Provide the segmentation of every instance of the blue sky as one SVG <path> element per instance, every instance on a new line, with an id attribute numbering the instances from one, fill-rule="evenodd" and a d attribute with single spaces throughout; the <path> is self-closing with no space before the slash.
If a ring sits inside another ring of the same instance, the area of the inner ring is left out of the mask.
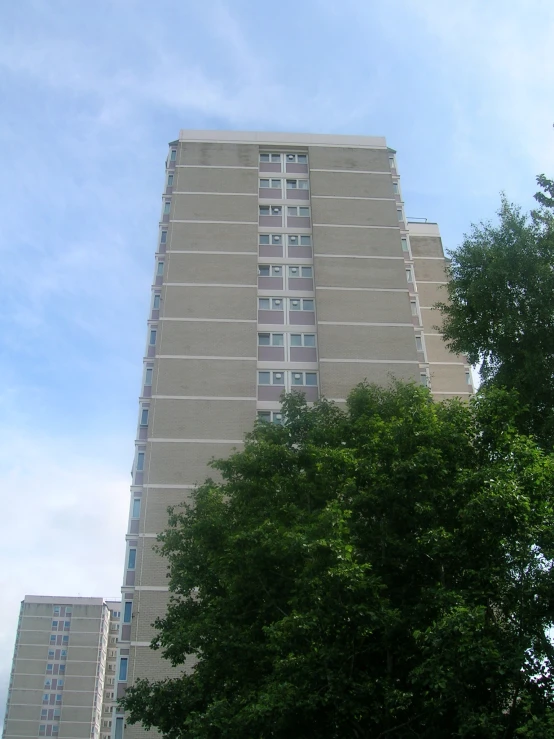
<path id="1" fill-rule="evenodd" d="M 442 0 L 285 0 L 272 4 L 241 0 L 155 0 L 20 0 L 0 8 L 0 243 L 3 255 L 1 275 L 4 315 L 0 357 L 3 382 L 0 391 L 0 484 L 4 528 L 0 540 L 0 714 L 3 709 L 20 599 L 26 594 L 118 595 L 121 580 L 123 545 L 146 318 L 167 142 L 176 139 L 180 128 L 213 128 L 383 135 L 397 152 L 408 216 L 439 221 L 446 248 L 455 246 L 471 223 L 495 214 L 499 191 L 529 207 L 538 172 L 554 175 L 554 4 L 549 0 L 501 0 L 453 2 Z"/>

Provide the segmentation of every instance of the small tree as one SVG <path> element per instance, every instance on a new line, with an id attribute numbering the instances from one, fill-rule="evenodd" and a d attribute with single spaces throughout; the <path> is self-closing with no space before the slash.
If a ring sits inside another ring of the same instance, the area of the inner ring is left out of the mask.
<path id="1" fill-rule="evenodd" d="M 388 390 L 362 384 L 351 393 L 345 413 L 324 400 L 308 408 L 302 397 L 289 395 L 284 402 L 285 426 L 259 423 L 241 450 L 227 460 L 213 463 L 224 482 L 207 481 L 195 494 L 194 505 L 172 510 L 169 529 L 160 536 L 162 554 L 168 558 L 172 599 L 152 645 L 177 668 L 193 653 L 198 661 L 190 673 L 157 682 L 137 681 L 122 701 L 131 723 L 140 722 L 172 739 L 289 739 L 293 737 L 432 739 L 451 737 L 505 739 L 521 736 L 543 739 L 554 736 L 553 655 L 548 633 L 553 621 L 554 569 L 553 459 L 515 431 L 518 410 L 513 395 L 494 390 L 465 405 L 454 400 L 437 405 L 422 387 L 398 384 Z"/>
<path id="2" fill-rule="evenodd" d="M 552 211 L 554 184 L 542 174 L 537 180 L 543 191 L 535 196 L 541 207 L 528 215 L 502 197 L 498 226 L 483 222 L 476 225 L 453 253 L 449 269 L 448 301 L 438 304 L 443 316 L 442 332 L 449 348 L 455 352 L 466 354 L 472 364 L 480 364 L 480 373 L 484 384 L 500 386 L 517 390 L 524 413 L 520 415 L 521 431 L 534 433 L 541 443 L 551 449 L 554 443 L 554 220 Z"/>

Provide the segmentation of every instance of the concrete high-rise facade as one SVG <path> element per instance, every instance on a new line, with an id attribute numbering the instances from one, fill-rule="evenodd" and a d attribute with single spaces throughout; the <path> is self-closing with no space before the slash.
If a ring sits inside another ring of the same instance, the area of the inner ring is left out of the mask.
<path id="1" fill-rule="evenodd" d="M 385 384 L 392 377 L 426 383 L 437 398 L 472 394 L 470 370 L 465 358 L 449 354 L 435 328 L 439 316 L 431 308 L 443 295 L 445 261 L 438 226 L 430 223 L 407 222 L 395 154 L 380 137 L 193 131 L 182 131 L 178 140 L 169 145 L 157 245 L 132 480 L 117 677 L 118 696 L 138 677 L 162 678 L 171 672 L 159 653 L 149 650 L 153 619 L 164 612 L 168 598 L 165 563 L 153 550 L 156 534 L 167 525 L 167 507 L 182 502 L 208 474 L 207 462 L 237 449 L 258 415 L 270 422 L 281 422 L 279 398 L 283 390 L 302 390 L 310 402 L 322 396 L 342 402 L 357 383 L 363 380 Z M 140 727 L 128 727 L 127 736 L 143 735 Z M 123 721 L 120 716 L 113 735 L 120 739 Z"/>
<path id="2" fill-rule="evenodd" d="M 105 601 L 101 598 L 26 596 L 21 604 L 3 733 L 4 739 L 26 739 L 38 737 L 58 737 L 62 739 L 109 739 L 115 702 L 115 685 L 118 629 L 121 605 L 119 601 Z"/>

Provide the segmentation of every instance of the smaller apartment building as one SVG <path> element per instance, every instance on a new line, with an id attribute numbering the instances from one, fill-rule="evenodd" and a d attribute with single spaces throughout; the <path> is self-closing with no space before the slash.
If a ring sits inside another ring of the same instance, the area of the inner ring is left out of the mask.
<path id="1" fill-rule="evenodd" d="M 4 725 L 3 739 L 34 739 L 38 737 L 59 737 L 63 739 L 109 739 L 114 708 L 116 651 L 120 612 L 120 602 L 97 598 L 46 596 L 26 596 L 21 604 Z"/>

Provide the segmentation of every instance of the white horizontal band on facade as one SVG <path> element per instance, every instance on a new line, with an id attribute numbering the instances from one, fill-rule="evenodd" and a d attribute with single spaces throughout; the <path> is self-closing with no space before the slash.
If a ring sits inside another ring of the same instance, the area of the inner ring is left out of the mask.
<path id="1" fill-rule="evenodd" d="M 316 290 L 339 291 L 346 291 L 369 292 L 389 292 L 404 293 L 408 292 L 408 288 L 376 288 L 354 287 L 316 286 Z"/>
<path id="2" fill-rule="evenodd" d="M 172 286 L 187 287 L 222 288 L 257 289 L 257 284 L 240 284 L 218 283 L 200 283 L 170 282 L 164 282 L 164 286 L 168 287 Z"/>
<path id="3" fill-rule="evenodd" d="M 219 439 L 202 438 L 192 439 L 168 438 L 149 438 L 147 442 L 154 443 L 190 443 L 213 444 L 243 444 L 245 440 Z"/>
<path id="4" fill-rule="evenodd" d="M 193 191 L 179 191 L 173 190 L 171 194 L 174 195 L 205 195 L 228 196 L 226 195 L 237 196 L 258 197 L 258 193 L 232 192 L 219 192 L 211 191 L 207 192 Z M 167 197 L 166 195 L 161 197 Z"/>
<path id="5" fill-rule="evenodd" d="M 174 166 L 181 168 L 195 168 L 218 169 L 233 169 L 240 170 L 244 169 L 249 170 L 259 170 L 258 166 L 236 165 L 218 165 L 184 164 L 177 164 Z"/>
<path id="6" fill-rule="evenodd" d="M 168 317 L 164 316 L 157 320 L 162 321 L 170 321 L 193 322 L 202 322 L 225 323 L 257 323 L 257 319 L 238 319 L 204 318 L 172 317 Z"/>
<path id="7" fill-rule="evenodd" d="M 354 326 L 382 327 L 409 327 L 414 328 L 413 323 L 402 323 L 380 322 L 350 322 L 328 321 L 318 321 L 318 325 Z"/>
<path id="8" fill-rule="evenodd" d="M 163 592 L 168 592 L 170 587 L 166 586 L 135 586 L 134 589 L 136 591 L 142 591 Z"/>
<path id="9" fill-rule="evenodd" d="M 135 537 L 138 536 L 138 538 L 157 538 L 158 534 L 154 533 L 140 533 L 134 535 Z"/>
<path id="10" fill-rule="evenodd" d="M 450 366 L 448 365 L 459 366 L 464 366 L 469 368 L 471 366 L 466 362 L 457 362 L 437 361 L 430 361 L 429 364 L 432 365 L 443 365 Z"/>
<path id="11" fill-rule="evenodd" d="M 156 356 L 159 359 L 180 359 L 203 360 L 217 360 L 240 361 L 256 361 L 258 357 L 243 357 L 221 356 L 204 356 L 182 355 L 162 355 L 160 354 Z"/>
<path id="12" fill-rule="evenodd" d="M 388 260 L 397 260 L 405 262 L 406 260 L 401 256 L 391 256 L 369 255 L 362 255 L 340 254 L 328 254 L 314 253 L 314 257 L 323 258 L 334 258 L 365 259 Z"/>
<path id="13" fill-rule="evenodd" d="M 185 250 L 169 249 L 164 253 L 169 254 L 204 254 L 208 255 L 229 256 L 257 256 L 258 252 L 256 251 L 244 252 L 246 251 L 237 251 L 195 250 Z"/>
<path id="14" fill-rule="evenodd" d="M 313 227 L 340 228 L 368 229 L 390 229 L 399 230 L 401 226 L 397 225 L 393 226 L 377 225 L 365 225 L 343 224 L 317 223 L 313 223 Z"/>
<path id="15" fill-rule="evenodd" d="M 432 391 L 432 394 L 437 395 L 452 395 L 456 396 L 463 395 L 473 395 L 474 393 L 470 391 Z"/>
<path id="16" fill-rule="evenodd" d="M 418 284 L 431 284 L 446 285 L 448 281 L 444 280 L 438 281 L 433 281 L 423 280 L 417 279 Z"/>
<path id="17" fill-rule="evenodd" d="M 183 400 L 215 401 L 246 401 L 250 402 L 256 400 L 256 397 L 252 396 L 237 397 L 223 396 L 195 396 L 173 395 L 152 395 L 152 399 L 177 400 Z"/>
<path id="18" fill-rule="evenodd" d="M 382 359 L 320 359 L 320 363 L 347 363 L 374 364 L 420 364 L 419 360 L 404 360 Z"/>
<path id="19" fill-rule="evenodd" d="M 141 486 L 146 489 L 152 488 L 167 489 L 192 489 L 190 490 L 196 489 L 197 485 L 191 484 L 163 484 L 149 483 Z"/>
<path id="20" fill-rule="evenodd" d="M 151 643 L 152 642 L 144 641 L 131 641 L 130 644 L 131 647 L 150 647 Z"/>
<path id="21" fill-rule="evenodd" d="M 413 256 L 412 259 L 415 260 L 431 260 L 446 261 L 446 257 L 440 257 L 420 256 Z M 412 238 L 414 238 L 413 235 Z"/>
<path id="22" fill-rule="evenodd" d="M 187 219 L 170 219 L 169 223 L 189 223 L 212 224 L 235 225 L 251 225 L 258 226 L 258 221 L 251 222 L 241 221 L 229 221 L 209 220 Z M 168 224 L 160 223 L 163 226 Z"/>
<path id="23" fill-rule="evenodd" d="M 278 361 L 278 371 L 286 370 L 303 371 L 308 371 L 313 372 L 318 370 L 318 362 L 314 361 L 310 362 L 306 361 L 301 362 L 283 361 Z M 257 369 L 262 370 L 275 370 L 276 360 L 260 360 L 258 362 Z"/>
<path id="24" fill-rule="evenodd" d="M 383 171 L 361 170 L 354 170 L 332 169 L 310 168 L 310 172 L 333 173 L 359 174 L 366 174 L 385 175 L 392 176 L 391 171 Z"/>
<path id="25" fill-rule="evenodd" d="M 399 204 L 403 201 L 397 201 L 396 198 L 367 197 L 359 196 L 349 196 L 327 195 L 315 195 L 311 194 L 311 199 L 327 199 L 350 200 L 371 201 L 375 201 L 398 202 Z"/>

